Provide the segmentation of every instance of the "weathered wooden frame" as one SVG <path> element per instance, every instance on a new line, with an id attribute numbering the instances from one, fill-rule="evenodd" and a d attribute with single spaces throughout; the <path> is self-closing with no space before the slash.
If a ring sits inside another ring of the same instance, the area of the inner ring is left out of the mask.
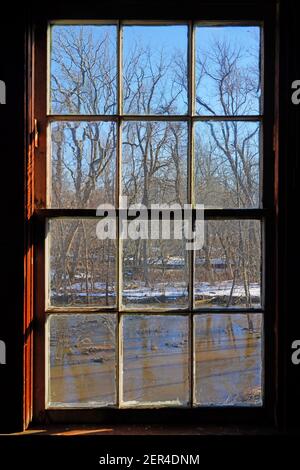
<path id="1" fill-rule="evenodd" d="M 122 115 L 121 102 L 122 93 L 121 79 L 119 75 L 118 114 L 113 116 L 58 116 L 50 115 L 45 112 L 47 104 L 47 90 L 42 84 L 48 83 L 46 70 L 48 69 L 46 24 L 46 23 L 36 26 L 35 46 L 35 73 L 37 77 L 34 93 L 35 97 L 34 116 L 38 119 L 39 131 L 39 147 L 35 149 L 35 177 L 33 226 L 36 265 L 35 272 L 35 315 L 36 319 L 34 369 L 40 371 L 40 377 L 35 376 L 35 395 L 33 399 L 34 416 L 36 420 L 44 420 L 46 416 L 56 420 L 74 420 L 74 412 L 70 410 L 46 410 L 45 403 L 45 352 L 45 311 L 50 314 L 62 312 L 61 309 L 46 309 L 45 300 L 45 239 L 44 235 L 45 219 L 53 217 L 93 217 L 96 211 L 83 209 L 73 210 L 48 209 L 46 201 L 46 183 L 47 123 L 56 120 L 99 120 L 117 121 L 118 131 L 117 151 L 120 156 L 121 148 L 120 128 L 123 120 L 187 121 L 189 132 L 189 153 L 193 153 L 193 122 L 204 120 L 260 121 L 264 128 L 263 152 L 264 158 L 262 177 L 263 182 L 262 207 L 258 209 L 212 209 L 204 212 L 207 219 L 246 218 L 261 220 L 264 226 L 264 270 L 265 286 L 264 306 L 260 309 L 200 309 L 204 313 L 245 313 L 251 311 L 259 313 L 268 312 L 264 328 L 271 328 L 274 323 L 272 287 L 269 274 L 272 273 L 273 263 L 274 245 L 271 241 L 274 228 L 274 188 L 273 149 L 270 145 L 273 139 L 274 107 L 272 93 L 264 94 L 264 116 L 235 116 L 231 118 L 222 116 L 199 116 L 194 114 L 193 106 L 194 82 L 193 73 L 189 74 L 189 83 L 190 95 L 188 116 L 131 116 Z M 268 358 L 265 362 L 266 377 L 265 388 L 265 399 L 262 410 L 231 410 L 234 414 L 249 416 L 263 416 L 262 411 L 273 409 L 273 401 L 270 397 L 273 389 L 274 377 L 271 368 L 273 360 L 268 353 L 274 351 L 274 339 L 265 337 L 266 342 L 265 346 Z M 190 46 L 188 56 L 189 70 L 193 69 L 194 45 L 194 25 L 200 21 L 184 21 L 189 27 Z M 193 416 L 226 416 L 226 410 L 194 410 Z M 90 410 L 82 420 L 101 420 L 101 413 Z M 96 312 L 93 308 L 75 309 L 63 309 L 63 313 L 81 313 Z M 257 24 L 262 25 L 262 21 L 242 20 L 224 22 L 228 24 Z M 274 64 L 271 57 L 265 64 L 265 76 L 269 77 Z M 268 26 L 267 43 L 271 44 L 273 36 L 272 26 Z M 172 311 L 165 314 L 188 314 L 193 325 L 192 312 Z M 118 41 L 118 60 L 121 64 L 121 41 Z M 177 21 L 168 22 L 160 21 L 156 24 L 178 24 Z M 118 265 L 119 279 L 121 279 L 121 264 L 118 256 Z M 120 321 L 120 303 L 117 308 L 118 322 Z M 114 412 L 121 410 L 114 410 L 111 417 L 114 421 L 118 415 Z M 118 31 L 121 31 L 122 21 L 117 21 Z M 121 172 L 118 164 L 118 176 L 119 186 Z M 173 415 L 173 410 L 161 414 L 163 415 Z M 190 176 L 193 171 L 191 157 L 190 160 Z M 86 20 L 77 20 L 77 23 L 87 24 Z M 133 410 L 128 416 L 135 412 L 138 420 L 139 412 Z M 151 314 L 161 314 L 161 311 L 151 311 Z M 220 24 L 220 22 L 206 22 L 206 24 Z M 126 309 L 126 313 L 137 313 Z M 75 20 L 70 20 L 70 24 L 75 24 Z M 97 311 L 107 311 L 107 309 L 97 309 Z M 147 20 L 140 24 L 149 24 Z M 109 24 L 106 20 L 100 23 Z M 96 20 L 90 20 L 92 25 Z M 131 23 L 138 24 L 133 19 Z M 142 415 L 147 419 L 147 413 Z M 190 416 L 190 411 L 186 416 Z"/>

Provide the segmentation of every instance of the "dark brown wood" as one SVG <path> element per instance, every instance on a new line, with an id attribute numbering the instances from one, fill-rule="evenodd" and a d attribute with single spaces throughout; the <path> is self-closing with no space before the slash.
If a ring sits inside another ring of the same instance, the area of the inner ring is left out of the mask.
<path id="1" fill-rule="evenodd" d="M 274 116 L 272 91 L 274 90 L 271 74 L 274 74 L 274 54 L 268 54 L 265 58 L 265 75 L 268 82 L 269 92 L 265 93 L 264 108 L 265 116 L 241 117 L 244 120 L 263 120 L 263 140 L 264 166 L 263 171 L 264 179 L 263 208 L 255 209 L 205 209 L 205 219 L 252 219 L 264 221 L 264 241 L 266 249 L 264 273 L 268 281 L 265 286 L 266 292 L 264 309 L 267 313 L 265 343 L 265 370 L 266 378 L 265 385 L 266 399 L 263 407 L 259 409 L 228 408 L 224 409 L 162 410 L 116 410 L 112 409 L 98 410 L 45 410 L 45 403 L 45 252 L 45 227 L 47 218 L 56 217 L 96 217 L 96 210 L 88 209 L 47 209 L 46 192 L 46 178 L 47 156 L 46 135 L 47 121 L 56 120 L 57 116 L 47 116 L 46 101 L 47 65 L 46 18 L 59 18 L 64 9 L 64 5 L 56 17 L 55 11 L 36 22 L 36 67 L 35 74 L 38 78 L 35 92 L 37 100 L 33 115 L 38 119 L 39 145 L 35 154 L 35 211 L 34 215 L 35 233 L 35 313 L 35 339 L 34 420 L 39 421 L 49 420 L 62 421 L 117 420 L 154 421 L 167 419 L 173 420 L 202 422 L 217 420 L 243 420 L 256 422 L 273 419 L 275 414 L 274 380 L 275 358 L 273 353 L 274 337 L 274 319 L 273 312 L 275 287 L 272 274 L 274 256 L 274 199 L 274 157 L 272 153 L 273 143 L 273 128 Z M 273 8 L 268 9 L 260 8 L 254 11 L 253 8 L 220 10 L 216 13 L 215 8 L 206 6 L 201 12 L 201 17 L 208 19 L 212 17 L 223 20 L 227 18 L 245 20 L 264 20 L 265 40 L 269 47 L 273 46 L 275 17 Z M 93 116 L 75 116 L 74 120 L 97 119 Z M 149 116 L 145 119 L 168 119 L 168 117 Z M 68 9 L 63 17 L 74 16 L 75 7 L 71 14 Z M 234 312 L 238 313 L 238 309 L 227 309 L 225 313 Z M 68 119 L 72 120 L 72 116 L 63 116 L 58 119 Z M 220 115 L 209 119 L 224 120 Z M 190 17 L 197 18 L 198 13 L 194 11 Z M 105 5 L 102 14 L 110 10 Z M 125 119 L 135 119 L 135 116 L 126 116 Z M 181 115 L 173 119 L 184 119 Z M 133 14 L 129 9 L 128 18 Z M 219 313 L 223 309 L 213 309 Z M 133 15 L 139 15 L 138 9 Z M 246 313 L 242 308 L 239 313 Z M 207 117 L 196 117 L 200 120 Z M 236 121 L 239 117 L 232 117 Z"/>
<path id="2" fill-rule="evenodd" d="M 101 423 L 112 424 L 117 423 L 128 424 L 132 423 L 136 424 L 140 423 L 157 424 L 162 423 L 171 425 L 176 424 L 189 424 L 196 423 L 201 425 L 216 423 L 223 425 L 230 423 L 241 423 L 254 424 L 259 427 L 268 422 L 268 415 L 264 408 L 227 407 L 204 408 L 172 408 L 150 409 L 115 409 L 111 408 L 93 409 L 71 409 L 57 410 L 50 409 L 46 411 L 47 419 L 47 423 Z"/>
<path id="3" fill-rule="evenodd" d="M 49 315 L 54 313 L 59 314 L 81 314 L 106 313 L 110 313 L 114 314 L 119 312 L 121 316 L 124 315 L 141 315 L 141 313 L 155 315 L 184 316 L 188 316 L 191 314 L 196 314 L 198 315 L 210 313 L 225 314 L 239 314 L 260 313 L 264 313 L 264 308 L 242 308 L 226 307 L 222 308 L 204 307 L 195 307 L 193 310 L 188 308 L 184 309 L 180 308 L 176 309 L 155 309 L 155 307 L 146 309 L 142 307 L 139 311 L 136 307 L 135 309 L 106 307 L 58 307 L 50 306 L 45 308 L 45 313 Z"/>
<path id="4" fill-rule="evenodd" d="M 272 210 L 266 209 L 204 209 L 204 219 L 210 220 L 211 219 L 246 219 L 261 220 L 270 217 L 272 214 Z M 35 211 L 35 215 L 39 220 L 44 220 L 48 218 L 73 218 L 71 217 L 86 218 L 105 217 L 108 215 L 97 216 L 97 209 L 38 209 Z M 116 216 L 118 218 L 121 212 L 129 220 L 133 220 L 139 215 L 139 211 L 137 211 L 137 215 L 133 216 L 127 216 L 127 210 L 115 208 Z M 165 213 L 167 218 L 174 218 L 174 213 L 178 210 L 171 211 L 171 215 L 167 209 L 166 211 L 162 210 L 159 214 L 159 218 L 162 219 Z M 147 214 L 150 219 L 154 217 L 151 213 L 151 209 L 147 209 Z M 193 218 L 197 217 L 196 209 L 191 209 Z M 180 216 L 184 218 L 184 209 L 179 209 Z"/>
<path id="5" fill-rule="evenodd" d="M 275 283 L 276 261 L 276 222 L 275 217 L 276 209 L 274 196 L 275 174 L 275 158 L 273 146 L 274 128 L 275 72 L 276 36 L 276 11 L 274 10 L 269 13 L 268 21 L 265 21 L 263 32 L 263 49 L 261 52 L 261 62 L 264 76 L 262 86 L 264 120 L 262 127 L 262 137 L 261 147 L 263 155 L 262 164 L 262 203 L 263 207 L 270 209 L 267 217 L 263 219 L 262 230 L 263 264 L 262 269 L 263 277 L 263 300 L 265 313 L 264 316 L 264 363 L 265 371 L 264 384 L 265 406 L 270 421 L 276 422 L 278 413 L 276 390 L 276 375 L 275 373 L 277 365 L 276 340 L 276 329 L 275 294 L 278 288 Z"/>
<path id="6" fill-rule="evenodd" d="M 64 115 L 66 114 L 56 115 L 47 115 L 47 121 L 50 122 L 62 121 L 75 122 L 84 122 L 89 121 L 93 122 L 102 121 L 112 121 L 116 122 L 120 118 L 124 121 L 187 121 L 191 120 L 198 121 L 237 121 L 254 122 L 263 121 L 263 115 L 230 115 L 232 116 L 224 115 L 206 115 L 190 114 L 174 115 L 170 114 L 158 115 L 146 115 L 141 114 L 137 115 L 133 114 L 107 115 Z"/>
<path id="7" fill-rule="evenodd" d="M 299 114 L 300 108 L 291 104 L 291 82 L 300 77 L 299 42 L 299 29 L 297 11 L 297 0 L 269 1 L 205 1 L 180 3 L 155 1 L 150 6 L 145 2 L 136 1 L 122 2 L 118 11 L 111 1 L 87 2 L 79 7 L 61 0 L 36 4 L 32 7 L 32 16 L 37 26 L 49 16 L 53 19 L 71 17 L 76 18 L 109 17 L 114 18 L 117 10 L 120 18 L 169 18 L 172 11 L 172 19 L 213 18 L 222 20 L 226 17 L 248 20 L 266 19 L 272 28 L 275 2 L 280 6 L 276 29 L 280 36 L 277 46 L 276 90 L 275 101 L 277 105 L 274 147 L 275 157 L 271 154 L 270 161 L 274 163 L 274 188 L 268 188 L 275 194 L 273 203 L 276 240 L 272 232 L 273 246 L 277 253 L 271 274 L 276 314 L 271 320 L 272 335 L 275 339 L 274 358 L 268 362 L 272 368 L 275 387 L 272 391 L 271 404 L 276 413 L 277 424 L 283 429 L 299 426 L 300 402 L 299 366 L 291 364 L 291 341 L 299 337 L 300 325 L 299 307 L 294 302 L 294 293 L 298 291 L 298 276 L 294 269 L 299 263 L 297 220 L 299 195 Z M 20 431 L 30 416 L 30 405 L 25 412 L 23 404 L 25 382 L 28 386 L 24 396 L 30 397 L 32 389 L 30 385 L 30 357 L 30 340 L 24 345 L 25 324 L 30 324 L 30 288 L 24 297 L 24 281 L 31 273 L 30 250 L 24 264 L 24 241 L 21 227 L 25 221 L 24 163 L 27 172 L 27 163 L 23 161 L 25 121 L 23 111 L 23 99 L 28 90 L 23 90 L 24 64 L 28 78 L 31 72 L 24 56 L 24 30 L 30 27 L 29 15 L 22 16 L 22 5 L 7 4 L 8 13 L 4 18 L 1 30 L 1 79 L 5 81 L 7 89 L 7 105 L 0 106 L 1 118 L 1 140 L 2 172 L 4 180 L 2 202 L 6 206 L 1 218 L 10 229 L 2 231 L 1 242 L 3 257 L 2 262 L 6 267 L 2 286 L 8 306 L 2 313 L 1 338 L 6 341 L 9 361 L 6 366 L 0 366 L 1 386 L 1 432 Z M 262 417 L 259 409 L 245 410 L 208 410 L 194 417 L 180 413 L 162 413 L 161 418 L 167 421 L 167 433 L 172 422 L 179 426 L 182 419 L 194 420 L 198 428 L 211 434 L 222 433 L 244 434 L 242 428 L 233 426 L 234 421 L 241 420 L 250 424 L 252 432 L 259 433 L 264 430 L 263 423 L 272 422 L 265 412 Z M 88 410 L 78 416 L 78 412 L 49 413 L 49 419 L 68 422 L 73 421 L 116 421 L 124 420 L 151 421 L 152 417 L 138 410 L 133 418 L 127 410 L 122 410 L 120 414 L 94 413 Z M 205 421 L 216 421 L 220 424 L 229 423 L 229 427 L 204 427 Z M 274 100 L 274 91 L 270 85 L 269 99 Z M 16 453 L 15 442 L 9 437 L 6 441 L 14 442 L 12 451 Z M 265 89 L 273 81 L 265 81 Z M 24 8 L 29 11 L 31 6 L 27 3 Z M 30 228 L 25 222 L 25 232 Z M 31 244 L 27 240 L 25 250 Z M 47 426 L 40 428 L 43 434 Z M 24 460 L 23 450 L 20 457 Z M 33 333 L 36 327 L 32 323 Z M 181 426 L 176 432 L 181 433 Z M 62 429 L 58 425 L 57 432 Z"/>
<path id="8" fill-rule="evenodd" d="M 32 420 L 33 392 L 33 332 L 34 304 L 33 299 L 34 281 L 33 277 L 34 273 L 33 265 L 34 255 L 33 229 L 34 193 L 34 137 L 33 108 L 34 102 L 33 77 L 33 66 L 34 62 L 33 49 L 33 31 L 29 29 L 26 36 L 26 63 L 28 72 L 26 83 L 25 111 L 26 115 L 25 142 L 26 140 L 25 153 L 25 170 L 26 174 L 25 191 L 25 232 L 24 271 L 26 275 L 24 279 L 24 324 L 23 328 L 24 342 L 24 397 L 23 399 L 24 425 L 25 430 Z"/>
<path id="9" fill-rule="evenodd" d="M 41 22 L 35 24 L 34 37 L 35 46 L 34 77 L 34 86 L 35 100 L 32 119 L 37 119 L 39 136 L 38 143 L 38 147 L 34 149 L 34 209 L 46 207 L 46 186 L 47 164 L 47 123 L 46 119 L 47 107 L 47 22 Z M 34 420 L 42 420 L 44 415 L 46 390 L 45 383 L 45 291 L 45 245 L 46 225 L 45 221 L 34 218 L 34 241 L 35 245 L 34 258 L 34 310 L 35 314 L 34 325 L 34 375 L 33 386 L 34 390 L 33 413 Z"/>
<path id="10" fill-rule="evenodd" d="M 34 209 L 46 208 L 46 188 L 47 166 L 47 121 L 46 117 L 47 107 L 47 29 L 47 23 L 40 23 L 35 25 L 34 34 L 34 38 L 35 46 L 38 45 L 35 49 L 35 57 L 34 62 L 35 66 L 34 73 L 35 100 L 32 119 L 37 120 L 38 132 L 38 146 L 35 150 L 34 154 L 35 162 L 34 189 Z"/>

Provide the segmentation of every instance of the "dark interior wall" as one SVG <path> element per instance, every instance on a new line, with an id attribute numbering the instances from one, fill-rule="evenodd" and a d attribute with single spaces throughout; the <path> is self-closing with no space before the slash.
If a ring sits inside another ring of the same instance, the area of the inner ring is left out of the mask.
<path id="1" fill-rule="evenodd" d="M 12 9 L 4 14 L 1 11 L 0 46 L 0 79 L 6 83 L 6 104 L 0 106 L 0 137 L 1 213 L 1 227 L 0 231 L 1 249 L 1 292 L 0 339 L 6 343 L 6 365 L 0 365 L 0 432 L 11 432 L 22 427 L 22 390 L 23 386 L 22 355 L 23 325 L 23 289 L 24 205 L 24 44 L 25 22 L 22 12 L 16 5 L 14 13 Z"/>
<path id="2" fill-rule="evenodd" d="M 23 343 L 23 299 L 24 277 L 23 266 L 24 244 L 24 117 L 24 94 L 25 34 L 30 10 L 49 8 L 53 2 L 48 2 L 47 6 L 38 5 L 32 8 L 30 4 L 24 5 L 24 13 L 19 5 L 7 5 L 5 14 L 1 11 L 2 23 L 0 30 L 0 79 L 5 81 L 7 90 L 6 105 L 0 105 L 0 139 L 1 211 L 1 259 L 0 270 L 1 274 L 2 304 L 0 326 L 0 340 L 5 341 L 7 348 L 7 365 L 0 365 L 0 432 L 10 432 L 22 429 L 22 401 L 23 379 L 22 359 Z M 286 425 L 290 428 L 299 426 L 298 417 L 300 413 L 300 366 L 293 365 L 291 361 L 291 344 L 293 340 L 300 339 L 300 314 L 297 300 L 299 287 L 299 277 L 298 270 L 300 265 L 297 222 L 299 194 L 299 121 L 300 105 L 296 106 L 291 103 L 291 84 L 293 80 L 300 79 L 300 39 L 296 13 L 296 0 L 283 0 L 280 6 L 280 87 L 276 92 L 278 96 L 280 109 L 279 216 L 280 225 L 279 230 L 279 274 L 281 288 L 279 294 L 279 362 L 281 425 Z M 164 2 L 164 9 L 172 10 L 172 2 Z M 144 2 L 143 9 L 151 15 L 148 3 Z M 120 2 L 120 11 L 124 11 L 124 2 Z M 158 7 L 159 2 L 153 2 L 151 8 Z M 220 8 L 215 11 L 221 12 L 223 2 L 219 1 Z M 101 2 L 104 9 L 108 2 Z M 63 6 L 68 2 L 59 2 Z M 134 7 L 135 2 L 128 2 Z M 235 2 L 246 4 L 252 2 Z"/>
<path id="3" fill-rule="evenodd" d="M 291 360 L 292 349 L 291 345 L 294 340 L 300 340 L 299 282 L 300 249 L 299 244 L 300 238 L 298 225 L 300 194 L 300 169 L 299 165 L 300 149 L 300 105 L 294 105 L 291 100 L 291 83 L 295 80 L 300 80 L 300 42 L 298 1 L 281 1 L 280 34 L 280 89 L 276 91 L 279 95 L 279 101 L 281 113 L 280 122 L 280 198 L 279 202 L 280 218 L 280 233 L 279 244 L 281 251 L 279 272 L 281 289 L 279 293 L 280 329 L 280 357 L 284 371 L 283 379 L 285 383 L 284 394 L 281 398 L 286 417 L 286 423 L 289 428 L 300 429 L 300 365 L 294 365 Z"/>

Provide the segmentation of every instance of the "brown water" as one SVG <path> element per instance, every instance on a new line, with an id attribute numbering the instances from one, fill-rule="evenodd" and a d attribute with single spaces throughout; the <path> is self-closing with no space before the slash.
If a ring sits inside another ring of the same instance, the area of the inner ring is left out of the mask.
<path id="1" fill-rule="evenodd" d="M 194 348 L 195 359 L 194 368 L 194 406 L 256 406 L 262 404 L 262 340 L 262 320 L 259 314 L 246 315 L 234 314 L 202 314 L 194 316 L 194 331 L 195 335 Z M 183 316 L 142 315 L 125 315 L 123 319 L 122 362 L 122 406 L 145 406 L 187 406 L 189 402 L 191 378 L 190 371 L 189 319 Z M 114 313 L 100 315 L 90 314 L 88 315 L 53 315 L 50 324 L 50 358 L 49 405 L 54 406 L 63 406 L 74 407 L 115 405 L 116 401 L 116 322 Z"/>

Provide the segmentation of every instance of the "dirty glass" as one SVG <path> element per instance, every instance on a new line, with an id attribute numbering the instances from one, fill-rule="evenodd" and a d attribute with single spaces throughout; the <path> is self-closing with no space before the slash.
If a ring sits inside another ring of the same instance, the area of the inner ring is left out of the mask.
<path id="1" fill-rule="evenodd" d="M 66 315 L 52 315 L 48 322 L 50 355 L 49 356 L 48 405 L 52 407 L 60 406 L 73 407 L 84 407 L 113 405 L 116 401 L 116 316 L 112 314 L 99 314 L 75 315 L 70 314 Z"/>

